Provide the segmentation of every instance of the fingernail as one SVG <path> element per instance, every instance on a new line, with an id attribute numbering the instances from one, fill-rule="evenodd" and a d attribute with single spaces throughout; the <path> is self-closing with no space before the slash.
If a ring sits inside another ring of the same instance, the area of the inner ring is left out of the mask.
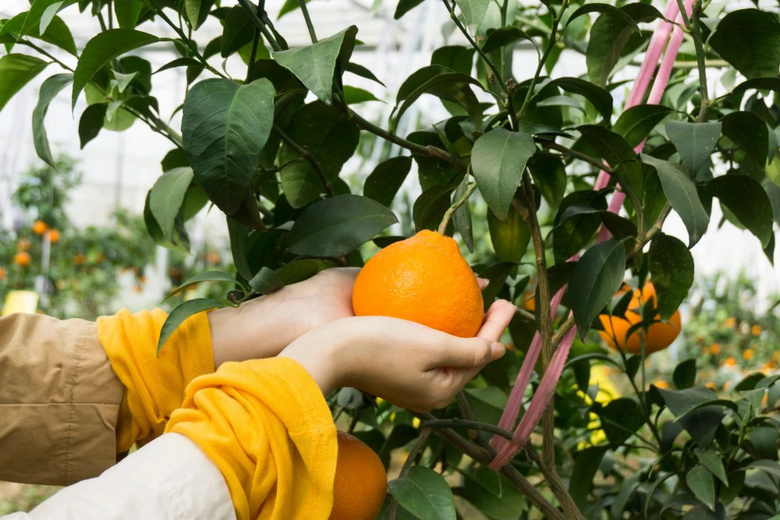
<path id="1" fill-rule="evenodd" d="M 506 347 L 502 343 L 494 342 L 490 344 L 491 350 L 491 358 L 496 359 L 502 357 L 506 351 Z"/>

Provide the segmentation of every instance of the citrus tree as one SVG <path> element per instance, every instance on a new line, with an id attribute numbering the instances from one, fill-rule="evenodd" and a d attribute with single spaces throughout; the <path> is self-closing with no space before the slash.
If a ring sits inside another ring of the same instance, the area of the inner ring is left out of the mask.
<path id="1" fill-rule="evenodd" d="M 398 479 L 392 480 L 385 515 L 398 518 L 453 518 L 466 501 L 488 518 L 770 518 L 780 509 L 776 378 L 758 373 L 740 383 L 736 400 L 725 399 L 696 382 L 696 359 L 683 360 L 672 373 L 674 388 L 647 385 L 644 368 L 653 326 L 673 318 L 693 281 L 694 263 L 690 251 L 708 230 L 713 207 L 719 204 L 725 220 L 751 231 L 772 260 L 780 164 L 778 156 L 780 33 L 777 6 L 760 6 L 758 1 L 721 4 L 692 0 L 657 2 L 554 0 L 442 0 L 440 7 L 450 15 L 450 44 L 434 50 L 428 65 L 410 75 L 396 92 L 388 93 L 372 70 L 351 60 L 360 35 L 355 25 L 328 35 L 310 18 L 305 0 L 287 0 L 279 14 L 266 12 L 265 2 L 201 0 L 33 0 L 29 9 L 2 23 L 0 38 L 7 52 L 0 60 L 0 108 L 31 79 L 47 70 L 33 118 L 33 140 L 41 160 L 52 163 L 44 122 L 47 107 L 58 94 L 88 103 L 77 124 L 82 147 L 104 130 L 120 130 L 138 119 L 172 144 L 149 196 L 144 214 L 148 232 L 158 243 L 187 248 L 186 222 L 210 203 L 225 213 L 236 273 L 206 271 L 183 284 L 216 279 L 233 285 L 227 297 L 190 299 L 170 313 L 167 332 L 191 314 L 265 294 L 334 266 L 362 266 L 369 242 L 381 248 L 402 239 L 385 231 L 411 212 L 401 228 L 457 234 L 477 273 L 490 282 L 482 293 L 486 305 L 499 296 L 521 306 L 509 330 L 516 350 L 486 368 L 452 405 L 434 414 L 414 414 L 346 388 L 330 399 L 336 414 L 349 413 L 351 428 L 388 463 L 395 450 L 411 450 Z M 167 46 L 177 56 L 159 70 L 185 68 L 188 88 L 180 106 L 181 127 L 158 109 L 151 64 L 142 57 L 144 46 Z M 357 189 L 349 187 L 345 163 L 359 152 L 361 139 L 393 144 Z M 401 134 L 399 124 L 422 96 L 438 98 L 449 115 L 434 124 Z M 590 369 L 605 363 L 631 384 L 632 394 L 605 401 Z M 98 19 L 101 29 L 80 49 L 58 13 L 66 8 Z M 291 49 L 274 21 L 293 10 L 300 10 L 312 43 Z M 610 352 L 592 331 L 624 319 L 622 342 L 638 337 L 639 348 L 631 354 L 616 336 Z M 361 115 L 361 106 L 378 95 L 395 103 L 390 120 L 377 122 Z M 685 242 L 662 231 L 669 213 L 678 214 L 688 232 Z M 564 54 L 576 55 L 588 73 L 574 77 L 556 64 Z M 514 49 L 522 43 L 537 50 L 535 63 L 516 63 Z M 221 24 L 222 35 L 205 42 L 198 31 L 207 20 Z M 397 20 L 417 8 L 423 0 L 400 0 L 393 8 Z M 220 60 L 245 64 L 241 75 L 227 73 Z M 357 76 L 374 84 L 373 92 L 351 86 Z M 415 175 L 415 191 L 398 193 L 409 175 Z M 643 296 L 649 278 L 656 296 Z M 407 209 L 399 201 L 419 192 Z"/>

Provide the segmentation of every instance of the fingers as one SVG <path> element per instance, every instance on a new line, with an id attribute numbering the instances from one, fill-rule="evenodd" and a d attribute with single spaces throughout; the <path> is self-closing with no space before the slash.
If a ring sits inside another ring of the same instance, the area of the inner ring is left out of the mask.
<path id="1" fill-rule="evenodd" d="M 477 282 L 479 287 L 481 291 L 485 290 L 489 284 L 489 280 L 484 278 L 478 277 L 477 278 Z"/>
<path id="2" fill-rule="evenodd" d="M 496 300 L 487 311 L 484 322 L 477 334 L 477 337 L 493 341 L 498 341 L 501 336 L 513 317 L 516 311 L 516 307 L 510 302 L 506 300 Z"/>

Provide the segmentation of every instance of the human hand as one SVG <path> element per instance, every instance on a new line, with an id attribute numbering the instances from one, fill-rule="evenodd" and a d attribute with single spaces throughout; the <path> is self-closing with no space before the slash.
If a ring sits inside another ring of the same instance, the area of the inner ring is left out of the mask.
<path id="1" fill-rule="evenodd" d="M 335 268 L 325 270 L 306 280 L 286 286 L 274 293 L 251 300 L 236 308 L 225 308 L 208 312 L 216 367 L 227 361 L 240 361 L 251 359 L 274 357 L 293 341 L 315 327 L 346 317 L 353 316 L 352 305 L 352 290 L 359 268 Z"/>
<path id="2" fill-rule="evenodd" d="M 341 386 L 351 386 L 381 397 L 394 404 L 420 412 L 446 406 L 458 391 L 488 363 L 502 356 L 506 350 L 498 341 L 517 309 L 507 300 L 497 300 L 488 310 L 482 327 L 475 338 L 459 338 L 410 321 L 384 317 L 356 317 L 341 319 L 312 330 L 292 343 L 280 355 L 294 359 L 307 369 L 324 393 Z"/>

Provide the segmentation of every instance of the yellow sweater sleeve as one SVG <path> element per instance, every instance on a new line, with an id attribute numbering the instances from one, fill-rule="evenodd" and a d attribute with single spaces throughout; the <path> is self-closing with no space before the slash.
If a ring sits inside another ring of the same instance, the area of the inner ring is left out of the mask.
<path id="1" fill-rule="evenodd" d="M 333 487 L 337 458 L 336 429 L 328 407 L 320 390 L 305 369 L 295 361 L 284 357 L 223 364 L 216 373 L 199 377 L 190 384 L 183 407 L 174 412 L 165 431 L 184 434 L 198 445 L 223 473 L 232 497 L 238 520 L 327 520 L 333 505 Z"/>
<path id="2" fill-rule="evenodd" d="M 167 316 L 165 312 L 159 309 L 132 314 L 124 309 L 114 316 L 102 317 L 97 320 L 98 339 L 106 353 L 113 370 L 126 389 L 120 408 L 117 430 L 117 453 L 127 452 L 135 442 L 142 445 L 163 433 L 170 414 L 183 403 L 186 386 L 197 376 L 215 371 L 209 323 L 205 312 L 192 316 L 179 327 L 157 356 L 157 344 L 162 326 Z"/>

